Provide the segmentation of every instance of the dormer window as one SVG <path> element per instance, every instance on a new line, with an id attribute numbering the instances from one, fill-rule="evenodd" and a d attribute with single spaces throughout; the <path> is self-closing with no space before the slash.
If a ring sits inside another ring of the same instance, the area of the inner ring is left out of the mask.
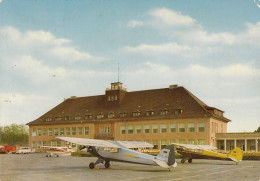
<path id="1" fill-rule="evenodd" d="M 132 112 L 132 116 L 135 117 L 136 117 L 140 116 L 140 112 L 138 111 L 134 112 Z"/>
<path id="2" fill-rule="evenodd" d="M 81 116 L 76 116 L 75 115 L 74 120 L 81 120 Z"/>
<path id="3" fill-rule="evenodd" d="M 62 117 L 55 117 L 55 121 L 63 120 L 62 119 Z"/>
<path id="4" fill-rule="evenodd" d="M 105 116 L 102 114 L 98 114 L 97 117 L 97 119 L 101 119 Z"/>
<path id="5" fill-rule="evenodd" d="M 70 116 L 65 116 L 65 121 L 66 121 L 70 120 Z"/>
<path id="6" fill-rule="evenodd" d="M 127 115 L 127 113 L 120 113 L 119 116 L 122 117 L 126 117 Z"/>
<path id="7" fill-rule="evenodd" d="M 93 115 L 91 114 L 87 114 L 86 116 L 85 114 L 85 119 L 89 119 L 93 118 Z"/>
<path id="8" fill-rule="evenodd" d="M 109 113 L 107 116 L 107 118 L 113 118 L 114 117 L 114 113 Z"/>
<path id="9" fill-rule="evenodd" d="M 146 111 L 146 116 L 153 116 L 154 115 L 154 111 Z"/>
<path id="10" fill-rule="evenodd" d="M 52 121 L 52 118 L 51 117 L 47 117 L 45 120 L 46 122 L 51 121 Z"/>
<path id="11" fill-rule="evenodd" d="M 168 114 L 168 110 L 161 110 L 160 113 L 161 116 L 167 115 Z"/>
<path id="12" fill-rule="evenodd" d="M 179 108 L 181 109 L 175 109 L 174 112 L 175 115 L 180 114 L 184 113 L 183 112 L 183 109 Z"/>

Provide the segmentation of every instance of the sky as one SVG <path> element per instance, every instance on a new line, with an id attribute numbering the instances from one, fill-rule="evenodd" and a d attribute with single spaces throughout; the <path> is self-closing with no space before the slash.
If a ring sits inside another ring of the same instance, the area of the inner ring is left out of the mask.
<path id="1" fill-rule="evenodd" d="M 81 96 L 104 95 L 106 87 L 110 87 L 110 82 L 118 82 L 118 66 L 119 70 L 119 81 L 130 91 L 164 88 L 174 84 L 184 87 L 208 105 L 225 111 L 224 116 L 233 121 L 228 124 L 228 132 L 234 132 L 255 131 L 260 125 L 260 0 L 254 0 L 165 0 L 123 0 L 22 0 L 0 0 L 0 127 L 14 123 L 19 124 L 25 124 L 36 119 L 71 96 Z"/>

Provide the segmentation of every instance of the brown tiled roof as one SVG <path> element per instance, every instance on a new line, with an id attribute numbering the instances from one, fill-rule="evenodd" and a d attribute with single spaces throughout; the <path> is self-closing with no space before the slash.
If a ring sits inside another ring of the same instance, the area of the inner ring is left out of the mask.
<path id="1" fill-rule="evenodd" d="M 121 101 L 120 105 L 106 106 L 105 102 L 106 98 L 105 95 L 92 96 L 84 97 L 80 97 L 73 99 L 71 98 L 66 100 L 49 111 L 37 119 L 33 121 L 28 123 L 28 125 L 55 124 L 73 123 L 82 122 L 95 122 L 104 120 L 106 121 L 129 120 L 140 120 L 155 119 L 182 118 L 205 117 L 214 117 L 223 121 L 227 122 L 231 121 L 229 119 L 215 115 L 207 111 L 206 107 L 209 107 L 195 96 L 183 87 L 178 87 L 176 88 L 168 88 L 148 90 L 130 92 L 126 92 L 125 96 Z M 168 114 L 164 116 L 160 116 L 160 110 L 168 110 Z M 138 111 L 141 113 L 139 117 L 133 117 L 131 112 L 135 112 Z M 146 116 L 146 111 L 154 111 L 154 116 Z M 126 117 L 120 118 L 119 114 L 124 112 L 129 114 Z M 85 120 L 85 115 L 92 114 L 94 118 Z M 110 119 L 107 118 L 107 114 L 112 113 L 110 112 L 114 113 L 114 118 Z M 98 119 L 95 117 L 100 113 L 104 114 L 104 118 Z M 182 110 L 182 114 L 175 114 L 174 111 L 180 109 L 178 110 Z M 76 116 L 82 116 L 81 120 L 76 121 L 74 118 Z M 47 117 L 52 117 L 52 121 L 45 122 Z M 54 121 L 54 117 L 62 117 L 62 119 Z M 67 116 L 71 116 L 70 120 L 63 119 Z"/>

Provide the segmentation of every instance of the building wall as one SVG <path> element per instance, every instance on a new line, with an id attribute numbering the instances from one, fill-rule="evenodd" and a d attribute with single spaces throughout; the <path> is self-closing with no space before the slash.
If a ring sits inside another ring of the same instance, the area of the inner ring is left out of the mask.
<path id="1" fill-rule="evenodd" d="M 216 139 L 216 133 L 226 133 L 227 131 L 227 123 L 224 122 L 216 119 L 214 118 L 210 118 L 210 126 L 209 130 L 210 144 L 214 146 L 217 146 Z"/>
<path id="2" fill-rule="evenodd" d="M 164 146 L 172 143 L 199 144 L 213 144 L 209 136 L 210 134 L 210 118 L 191 118 L 189 119 L 149 120 L 125 121 L 111 122 L 113 121 L 108 122 L 104 121 L 96 123 L 82 124 L 72 124 L 54 125 L 34 126 L 30 126 L 30 134 L 29 138 L 31 147 L 41 146 L 46 145 L 53 144 L 50 142 L 54 142 L 58 141 L 57 136 L 64 136 L 74 137 L 91 138 L 107 140 L 117 140 L 140 141 L 145 141 L 153 144 L 159 149 Z M 149 133 L 145 133 L 145 125 L 148 125 L 150 129 Z M 72 127 L 76 127 L 76 134 L 72 136 Z M 199 127 L 199 123 L 201 125 L 203 122 L 204 126 L 203 132 Z M 89 127 L 89 132 L 86 136 L 85 131 L 85 127 Z M 55 127 L 59 132 L 59 134 L 55 136 L 54 131 Z M 122 134 L 121 126 L 125 127 L 125 134 Z M 60 129 L 64 127 L 64 134 L 60 135 Z M 184 125 L 184 132 L 181 133 L 180 126 Z M 67 135 L 66 128 L 70 128 L 70 135 Z M 43 129 L 47 129 L 47 135 L 43 135 Z M 49 136 L 49 128 L 53 129 L 52 130 L 52 136 Z M 82 128 L 82 133 L 80 136 L 78 128 Z M 140 133 L 137 133 L 138 126 L 141 128 Z M 39 136 L 39 128 L 41 132 L 41 136 Z M 175 132 L 174 130 L 172 125 L 175 125 Z M 37 131 L 35 132 L 33 137 L 33 130 Z M 132 126 L 133 130 L 128 129 Z"/>
<path id="3" fill-rule="evenodd" d="M 58 136 L 81 137 L 84 138 L 94 138 L 94 128 L 95 128 L 94 124 L 64 124 L 62 125 L 50 125 L 34 126 L 30 126 L 29 129 L 29 143 L 30 147 L 35 147 L 44 146 L 43 144 L 43 142 L 45 142 L 48 144 L 46 146 L 52 146 L 47 143 L 49 142 L 54 142 L 61 141 L 56 138 Z M 84 127 L 89 127 L 89 132 L 86 136 Z M 57 135 L 54 134 L 54 130 L 56 127 L 59 131 L 59 134 Z M 61 135 L 60 132 L 60 128 L 64 128 L 64 135 Z M 76 133 L 74 136 L 72 133 L 72 128 L 76 128 Z M 67 135 L 66 130 L 66 128 L 70 128 L 70 133 L 71 134 Z M 52 136 L 49 136 L 49 128 L 53 129 L 52 130 Z M 43 130 L 46 129 L 47 129 L 47 135 L 43 135 Z M 82 135 L 79 135 L 79 128 L 82 128 Z M 39 136 L 39 128 L 41 131 L 41 136 Z M 34 130 L 36 130 L 36 134 L 34 136 L 33 131 Z M 41 142 L 41 145 L 39 145 L 39 142 Z M 37 144 L 34 146 L 33 143 Z M 63 144 L 65 143 L 63 142 L 62 142 Z"/>

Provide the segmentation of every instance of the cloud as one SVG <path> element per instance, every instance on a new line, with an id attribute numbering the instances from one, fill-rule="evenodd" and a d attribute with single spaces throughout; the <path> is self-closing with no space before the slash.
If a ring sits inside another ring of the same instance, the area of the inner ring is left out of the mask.
<path id="1" fill-rule="evenodd" d="M 171 10 L 167 8 L 160 8 L 154 10 L 149 13 L 152 18 L 153 16 L 154 20 L 154 21 L 158 22 L 158 21 L 169 26 L 192 26 L 197 25 L 197 21 L 189 16 L 182 15 L 180 12 L 176 12 Z"/>
<path id="2" fill-rule="evenodd" d="M 127 45 L 119 49 L 124 53 L 131 54 L 140 59 L 146 58 L 146 60 L 155 61 L 159 58 L 166 61 L 171 61 L 176 63 L 178 59 L 178 64 L 192 63 L 199 62 L 204 65 L 208 64 L 210 62 L 218 66 L 223 66 L 221 65 L 237 62 L 242 64 L 248 61 L 258 63 L 258 51 L 260 44 L 260 22 L 252 23 L 245 23 L 245 29 L 237 33 L 225 32 L 212 32 L 208 31 L 195 19 L 191 17 L 167 8 L 159 8 L 153 10 L 148 13 L 148 16 L 143 16 L 142 23 L 143 28 L 146 28 L 146 31 L 151 30 L 153 31 L 153 35 L 162 38 L 166 42 L 154 43 L 152 39 L 147 43 L 141 42 L 135 45 Z"/>
<path id="3" fill-rule="evenodd" d="M 66 39 L 62 38 L 56 38 L 52 33 L 40 30 L 38 31 L 27 31 L 24 33 L 13 27 L 0 27 L 0 46 L 4 52 L 8 53 L 12 52 L 13 55 L 15 51 L 20 57 L 19 53 L 23 54 L 36 55 L 39 57 L 46 58 L 46 59 L 51 57 L 56 60 L 61 60 L 70 63 L 81 61 L 88 61 L 93 62 L 106 60 L 106 58 L 99 57 L 89 54 L 91 53 L 80 51 L 71 45 L 71 40 Z"/>
<path id="4" fill-rule="evenodd" d="M 132 28 L 139 27 L 137 26 L 142 26 L 143 24 L 143 22 L 134 20 L 132 21 L 130 21 L 127 25 L 127 27 Z"/>

